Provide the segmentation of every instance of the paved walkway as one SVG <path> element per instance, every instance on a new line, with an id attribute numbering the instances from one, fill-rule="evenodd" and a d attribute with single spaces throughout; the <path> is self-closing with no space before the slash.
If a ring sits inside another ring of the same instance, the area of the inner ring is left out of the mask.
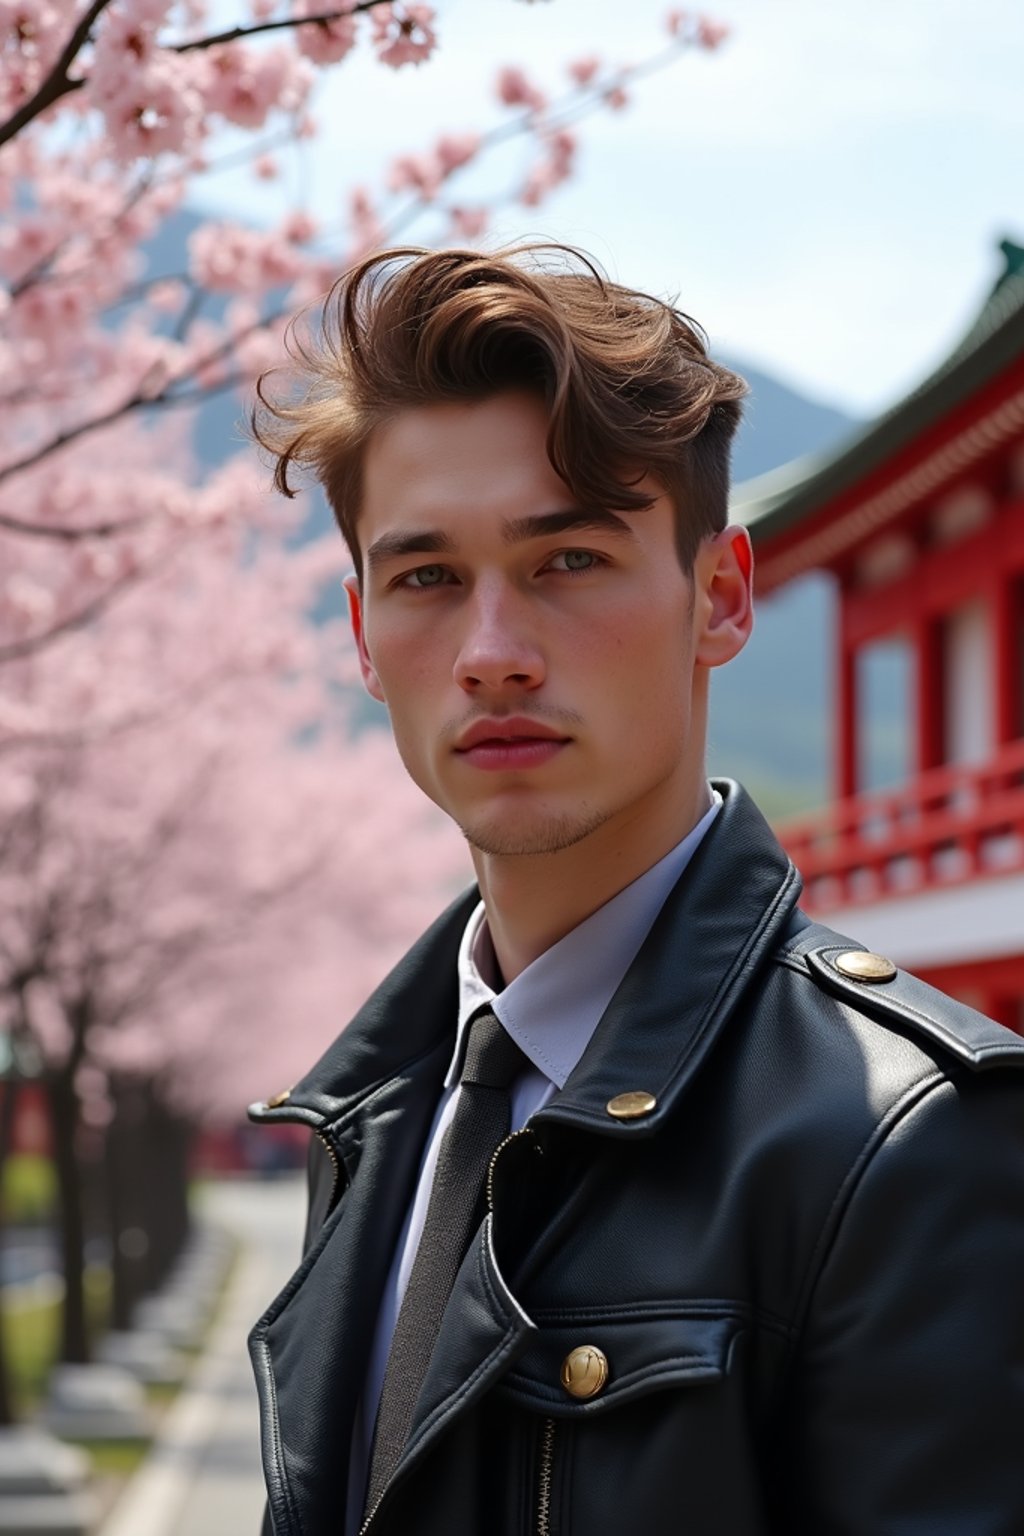
<path id="1" fill-rule="evenodd" d="M 235 1230 L 241 1242 L 240 1256 L 208 1346 L 167 1415 L 154 1448 L 109 1515 L 99 1536 L 258 1536 L 264 1500 L 259 1454 L 257 1399 L 244 1338 L 253 1322 L 289 1277 L 298 1261 L 304 1212 L 304 1191 L 300 1178 L 277 1181 L 227 1183 L 211 1186 L 206 1194 L 205 1213 Z"/>

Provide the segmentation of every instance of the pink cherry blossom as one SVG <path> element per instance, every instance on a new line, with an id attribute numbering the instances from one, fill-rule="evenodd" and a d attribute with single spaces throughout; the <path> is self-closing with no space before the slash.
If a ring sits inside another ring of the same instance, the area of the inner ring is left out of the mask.
<path id="1" fill-rule="evenodd" d="M 500 101 L 507 106 L 525 106 L 536 112 L 543 112 L 547 105 L 547 98 L 543 92 L 530 81 L 524 70 L 517 66 L 506 66 L 500 70 L 497 79 L 497 93 Z"/>
<path id="2" fill-rule="evenodd" d="M 357 22 L 355 16 L 340 16 L 334 19 L 298 27 L 296 31 L 297 45 L 302 54 L 316 64 L 325 65 L 337 63 L 344 59 L 355 45 L 357 38 Z M 321 14 L 332 8 L 322 0 L 296 0 L 293 11 L 297 17 Z M 345 9 L 345 0 L 336 6 L 340 10 Z M 356 0 L 347 0 L 350 9 Z"/>
<path id="3" fill-rule="evenodd" d="M 280 227 L 280 232 L 283 239 L 295 245 L 307 244 L 317 236 L 318 226 L 315 220 L 304 210 L 297 209 L 285 218 Z"/>
<path id="4" fill-rule="evenodd" d="M 136 8 L 130 11 L 111 10 L 105 13 L 95 41 L 91 79 L 92 86 L 102 94 L 109 94 L 111 77 L 117 77 L 120 73 L 150 63 L 157 53 L 157 32 L 160 21 L 150 22 Z"/>
<path id="5" fill-rule="evenodd" d="M 412 190 L 424 199 L 429 200 L 435 196 L 443 180 L 444 172 L 439 159 L 435 154 L 420 153 L 397 156 L 391 163 L 388 173 L 388 185 L 392 191 Z"/>
<path id="6" fill-rule="evenodd" d="M 572 173 L 577 146 L 577 137 L 571 130 L 563 128 L 542 134 L 541 143 L 545 152 L 544 157 L 532 168 L 520 193 L 520 200 L 525 206 L 536 207 L 556 188 L 567 180 Z"/>
<path id="7" fill-rule="evenodd" d="M 449 237 L 452 241 L 472 243 L 480 239 L 487 229 L 489 221 L 487 208 L 478 207 L 474 208 L 457 206 L 449 209 L 450 223 Z"/>
<path id="8" fill-rule="evenodd" d="M 53 0 L 0 0 L 0 106 L 9 111 L 37 90 L 59 54 L 64 28 L 61 7 Z"/>
<path id="9" fill-rule="evenodd" d="M 250 230 L 238 225 L 222 224 L 205 224 L 193 233 L 189 242 L 190 270 L 195 281 L 211 291 L 257 294 L 294 280 L 301 270 L 302 261 L 287 239 L 273 233 Z"/>
<path id="10" fill-rule="evenodd" d="M 577 135 L 565 127 L 544 135 L 543 142 L 548 150 L 552 166 L 560 179 L 566 179 L 571 171 L 578 146 Z"/>
<path id="11" fill-rule="evenodd" d="M 203 111 L 201 95 L 196 87 L 191 60 L 163 54 L 141 70 L 104 73 L 100 83 L 98 103 L 103 113 L 112 151 L 119 160 L 129 162 L 136 159 L 183 152 L 196 140 L 201 128 Z"/>
<path id="12" fill-rule="evenodd" d="M 476 157 L 480 151 L 482 140 L 478 133 L 444 134 L 437 141 L 434 148 L 434 154 L 444 177 L 468 163 Z"/>
<path id="13" fill-rule="evenodd" d="M 353 262 L 386 242 L 385 228 L 376 204 L 369 190 L 362 186 L 354 186 L 349 195 L 349 223 L 354 243 L 350 258 Z"/>
<path id="14" fill-rule="evenodd" d="M 568 75 L 578 86 L 585 87 L 592 83 L 599 72 L 601 63 L 599 56 L 595 55 L 588 55 L 570 62 L 567 68 Z"/>
<path id="15" fill-rule="evenodd" d="M 221 115 L 230 122 L 247 129 L 262 128 L 273 109 L 294 113 L 305 104 L 313 79 L 307 63 L 299 59 L 283 44 L 267 48 L 235 43 L 222 45 L 206 53 L 206 98 L 208 109 Z"/>
<path id="16" fill-rule="evenodd" d="M 157 29 L 164 23 L 172 9 L 174 0 L 132 0 L 132 10 L 140 22 L 148 28 Z M 205 14 L 205 6 L 200 3 L 192 7 L 196 16 L 201 17 Z M 181 9 L 188 10 L 187 6 Z"/>
<path id="17" fill-rule="evenodd" d="M 419 64 L 432 55 L 437 43 L 434 26 L 435 12 L 433 6 L 396 0 L 396 3 L 376 6 L 370 14 L 373 32 L 373 43 L 380 61 L 394 68 L 399 68 L 408 63 Z"/>
<path id="18" fill-rule="evenodd" d="M 703 15 L 698 18 L 697 33 L 697 40 L 702 47 L 708 50 L 715 50 L 730 36 L 731 30 L 727 24 L 717 22 Z"/>
<path id="19" fill-rule="evenodd" d="M 155 310 L 164 313 L 175 313 L 180 310 L 185 301 L 187 290 L 184 284 L 179 281 L 169 279 L 155 283 L 150 287 L 147 295 L 148 301 Z"/>

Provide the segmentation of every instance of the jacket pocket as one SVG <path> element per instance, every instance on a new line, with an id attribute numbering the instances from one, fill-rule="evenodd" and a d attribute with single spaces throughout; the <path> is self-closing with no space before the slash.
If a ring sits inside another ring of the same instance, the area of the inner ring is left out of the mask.
<path id="1" fill-rule="evenodd" d="M 713 1299 L 593 1306 L 559 1313 L 532 1306 L 533 1333 L 494 1392 L 511 1416 L 528 1425 L 533 1449 L 531 1510 L 522 1527 L 532 1536 L 588 1536 L 625 1529 L 655 1536 L 764 1535 L 753 1384 L 755 1355 L 766 1364 L 783 1342 L 781 1331 L 740 1303 Z"/>
<path id="2" fill-rule="evenodd" d="M 719 1381 L 728 1373 L 735 1343 L 746 1325 L 742 1309 L 707 1311 L 697 1304 L 650 1303 L 613 1309 L 581 1309 L 568 1313 L 532 1312 L 537 1331 L 499 1387 L 501 1394 L 544 1418 L 581 1418 L 605 1414 L 632 1400 L 660 1390 L 685 1385 L 697 1387 Z"/>

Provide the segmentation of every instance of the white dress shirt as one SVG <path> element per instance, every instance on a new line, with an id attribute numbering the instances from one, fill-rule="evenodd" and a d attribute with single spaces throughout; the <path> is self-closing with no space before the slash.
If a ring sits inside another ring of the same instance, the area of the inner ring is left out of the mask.
<path id="1" fill-rule="evenodd" d="M 511 1130 L 517 1130 L 561 1089 L 587 1047 L 599 1021 L 675 884 L 713 821 L 723 801 L 712 789 L 713 805 L 684 839 L 659 861 L 541 955 L 507 986 L 502 986 L 482 902 L 475 909 L 464 932 L 458 960 L 459 1007 L 456 1045 L 421 1163 L 417 1188 L 397 1245 L 378 1314 L 361 1407 L 353 1430 L 347 1532 L 352 1536 L 360 1529 L 372 1434 L 393 1332 L 423 1229 L 441 1141 L 456 1109 L 464 1037 L 468 1022 L 481 1005 L 489 1005 L 530 1062 L 511 1087 Z"/>

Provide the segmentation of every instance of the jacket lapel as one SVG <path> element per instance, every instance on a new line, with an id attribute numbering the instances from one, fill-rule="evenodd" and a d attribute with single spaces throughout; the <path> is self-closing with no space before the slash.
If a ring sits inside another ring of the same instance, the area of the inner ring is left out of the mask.
<path id="1" fill-rule="evenodd" d="M 338 1171 L 330 1213 L 314 1234 L 299 1270 L 252 1330 L 249 1343 L 262 1405 L 264 1462 L 274 1529 L 282 1536 L 337 1528 L 346 1504 L 351 1440 L 381 1296 L 417 1177 L 422 1150 L 441 1092 L 453 1046 L 457 1008 L 457 951 L 466 920 L 478 896 L 470 892 L 445 913 L 397 967 L 311 1071 L 280 1101 L 251 1107 L 251 1117 L 260 1120 L 306 1123 L 328 1148 Z"/>
<path id="2" fill-rule="evenodd" d="M 276 1533 L 334 1530 L 346 1503 L 353 1428 L 364 1385 L 378 1307 L 417 1175 L 421 1150 L 430 1125 L 451 1051 L 447 1041 L 381 1088 L 330 1132 L 350 1184 L 317 1234 L 299 1270 L 254 1328 L 249 1341 L 263 1407 L 265 1468 Z"/>

